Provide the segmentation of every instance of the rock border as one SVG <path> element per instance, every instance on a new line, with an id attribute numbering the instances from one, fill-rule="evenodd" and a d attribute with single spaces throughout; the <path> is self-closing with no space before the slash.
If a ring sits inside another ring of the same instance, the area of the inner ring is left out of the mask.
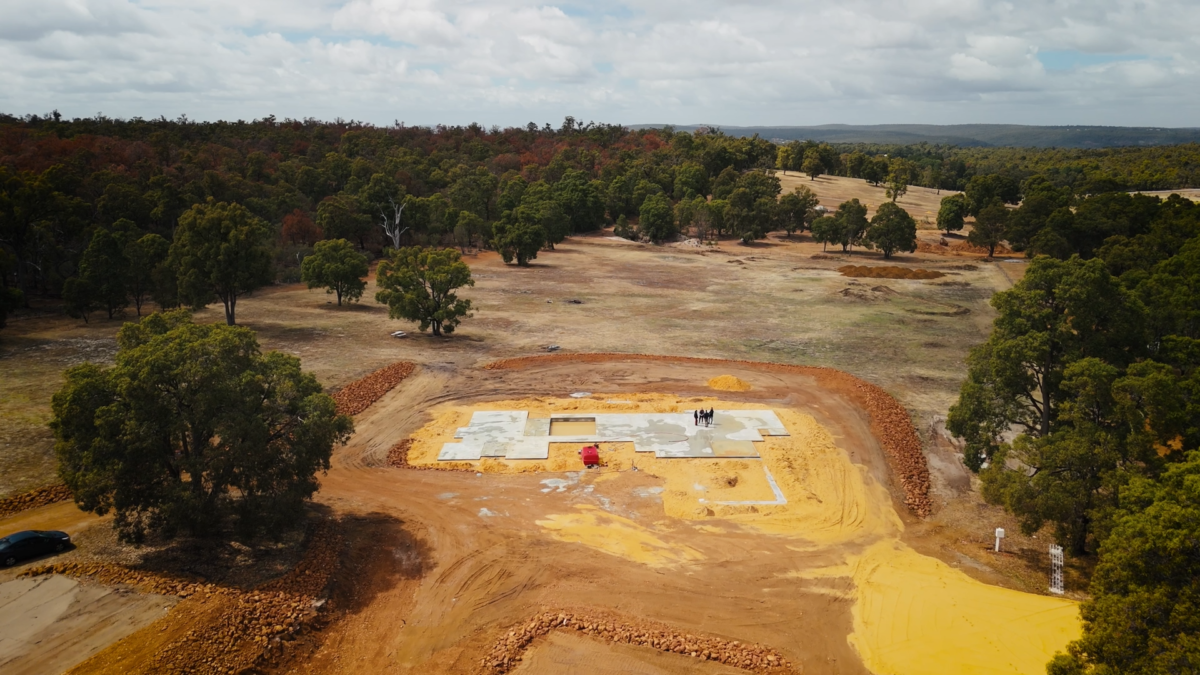
<path id="1" fill-rule="evenodd" d="M 415 372 L 416 364 L 408 361 L 401 361 L 381 368 L 344 386 L 331 394 L 337 405 L 337 413 L 353 416 L 361 413 Z"/>
<path id="2" fill-rule="evenodd" d="M 41 487 L 0 500 L 0 518 L 7 518 L 23 511 L 48 505 L 71 499 L 73 495 L 65 484 L 55 484 Z"/>
<path id="3" fill-rule="evenodd" d="M 781 675 L 801 672 L 778 652 L 768 647 L 714 636 L 681 632 L 664 623 L 647 620 L 626 618 L 609 611 L 590 608 L 572 609 L 546 609 L 510 630 L 500 638 L 480 661 L 477 670 L 478 675 L 502 675 L 514 669 L 537 639 L 557 630 L 572 630 L 610 643 L 642 646 L 706 661 L 712 661 L 766 675 Z"/>

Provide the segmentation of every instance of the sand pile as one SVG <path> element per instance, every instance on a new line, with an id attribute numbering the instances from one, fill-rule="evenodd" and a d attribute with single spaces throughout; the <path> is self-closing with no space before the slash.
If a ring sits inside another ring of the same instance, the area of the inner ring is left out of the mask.
<path id="1" fill-rule="evenodd" d="M 482 675 L 498 675 L 509 672 L 520 663 L 521 657 L 534 640 L 556 630 L 572 630 L 610 642 L 643 646 L 707 661 L 714 661 L 756 673 L 777 674 L 798 672 L 782 655 L 768 647 L 716 637 L 680 632 L 665 624 L 636 618 L 625 618 L 606 611 L 587 609 L 546 610 L 508 632 L 480 662 L 478 672 Z"/>
<path id="2" fill-rule="evenodd" d="M 742 392 L 748 391 L 752 388 L 750 384 L 732 375 L 723 375 L 708 380 L 707 384 L 710 388 L 722 391 Z"/>
<path id="3" fill-rule="evenodd" d="M 861 266 L 847 265 L 837 269 L 843 276 L 861 278 L 909 279 L 914 280 L 936 279 L 945 276 L 942 272 L 922 269 L 905 268 L 893 266 Z"/>
<path id="4" fill-rule="evenodd" d="M 337 405 L 337 409 L 340 414 L 355 415 L 362 412 L 413 373 L 416 365 L 410 362 L 398 362 L 382 368 L 346 385 L 332 395 Z"/>
<path id="5" fill-rule="evenodd" d="M 58 484 L 37 488 L 31 491 L 12 496 L 0 501 L 0 518 L 4 518 L 26 510 L 40 507 L 66 500 L 71 499 L 72 495 L 69 489 L 64 484 Z"/>
<path id="6" fill-rule="evenodd" d="M 316 618 L 323 603 L 316 603 L 338 566 L 341 542 L 335 521 L 324 520 L 312 527 L 303 559 L 288 573 L 252 591 L 220 586 L 193 578 L 173 577 L 108 564 L 65 562 L 45 566 L 24 572 L 21 577 L 56 573 L 103 583 L 132 585 L 145 592 L 178 596 L 186 599 L 177 609 L 143 630 L 152 635 L 177 625 L 177 612 L 214 615 L 215 620 L 209 620 L 159 648 L 152 658 L 151 672 L 182 673 L 214 673 L 241 672 L 265 663 L 280 647 L 282 639 L 290 639 Z M 125 640 L 139 640 L 139 632 Z"/>
<path id="7" fill-rule="evenodd" d="M 929 473 L 922 447 L 907 411 L 883 389 L 844 372 L 832 368 L 706 358 L 614 353 L 593 353 L 589 354 L 554 354 L 503 359 L 484 365 L 485 369 L 513 369 L 548 363 L 598 363 L 616 361 L 657 361 L 667 363 L 691 363 L 717 367 L 733 365 L 769 372 L 791 373 L 815 378 L 820 386 L 843 392 L 869 413 L 873 430 L 904 490 L 906 504 L 914 514 L 922 517 L 930 515 L 932 504 L 929 494 Z"/>

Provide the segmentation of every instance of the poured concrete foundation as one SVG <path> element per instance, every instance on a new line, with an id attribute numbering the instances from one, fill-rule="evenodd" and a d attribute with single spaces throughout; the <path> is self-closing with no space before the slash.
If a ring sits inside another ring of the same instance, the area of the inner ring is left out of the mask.
<path id="1" fill-rule="evenodd" d="M 458 442 L 444 444 L 438 456 L 439 461 L 472 461 L 485 457 L 535 460 L 548 458 L 550 442 L 587 444 L 591 443 L 632 442 L 637 452 L 652 452 L 659 458 L 758 458 L 759 454 L 754 445 L 766 436 L 785 436 L 789 433 L 774 412 L 769 410 L 716 410 L 711 425 L 696 425 L 692 412 L 674 413 L 609 413 L 552 415 L 548 418 L 529 418 L 527 411 L 481 411 L 473 413 L 469 426 L 456 429 L 455 438 Z"/>

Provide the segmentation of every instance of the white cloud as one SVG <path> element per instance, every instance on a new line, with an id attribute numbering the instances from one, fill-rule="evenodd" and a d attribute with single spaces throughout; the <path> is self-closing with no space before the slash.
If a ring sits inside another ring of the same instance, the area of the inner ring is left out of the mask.
<path id="1" fill-rule="evenodd" d="M 531 120 L 556 122 L 564 115 L 610 122 L 712 122 L 730 125 L 901 122 L 984 122 L 1196 125 L 1190 112 L 1200 107 L 1200 44 L 1191 36 L 1200 14 L 1195 0 L 924 0 L 819 2 L 815 0 L 642 0 L 595 6 L 572 0 L 6 0 L 0 11 L 0 111 L 20 114 L 58 109 L 68 115 L 173 116 L 186 112 L 192 118 L 345 117 L 378 122 L 520 124 Z M 1085 66 L 1047 71 L 1037 53 L 1080 53 Z"/>

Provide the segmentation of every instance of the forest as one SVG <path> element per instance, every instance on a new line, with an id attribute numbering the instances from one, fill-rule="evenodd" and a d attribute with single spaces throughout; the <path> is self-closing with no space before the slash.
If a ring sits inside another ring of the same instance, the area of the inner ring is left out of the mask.
<path id="1" fill-rule="evenodd" d="M 387 246 L 423 245 L 491 248 L 522 265 L 569 235 L 613 225 L 617 235 L 663 242 L 683 230 L 701 237 L 735 236 L 750 242 L 774 230 L 805 230 L 817 221 L 812 194 L 781 195 L 774 168 L 854 177 L 888 186 L 893 199 L 911 184 L 968 191 L 969 201 L 945 229 L 999 201 L 1014 204 L 1035 193 L 1037 197 L 979 239 L 984 246 L 1007 239 L 1015 250 L 1054 255 L 1089 254 L 1099 240 L 1136 232 L 1108 217 L 1108 203 L 1089 211 L 1088 200 L 1129 189 L 1174 188 L 1196 185 L 1200 145 L 1082 151 L 930 146 L 831 145 L 797 141 L 778 146 L 759 137 L 734 137 L 713 128 L 681 133 L 669 128 L 636 130 L 566 118 L 559 127 L 531 124 L 520 128 L 374 126 L 357 122 L 265 119 L 243 122 L 85 118 L 68 120 L 56 114 L 0 117 L 0 324 L 9 311 L 40 299 L 62 300 L 69 311 L 85 319 L 96 310 L 111 315 L 152 298 L 165 307 L 204 300 L 203 293 L 180 297 L 179 264 L 167 264 L 179 219 L 194 208 L 233 208 L 270 263 L 256 272 L 258 283 L 299 281 L 301 263 L 320 239 L 345 239 L 372 259 Z M 839 223 L 821 222 L 820 241 L 871 246 L 875 240 L 850 203 Z M 901 241 L 881 241 L 887 252 L 908 245 L 900 222 Z M 95 270 L 128 269 L 116 279 Z"/>

